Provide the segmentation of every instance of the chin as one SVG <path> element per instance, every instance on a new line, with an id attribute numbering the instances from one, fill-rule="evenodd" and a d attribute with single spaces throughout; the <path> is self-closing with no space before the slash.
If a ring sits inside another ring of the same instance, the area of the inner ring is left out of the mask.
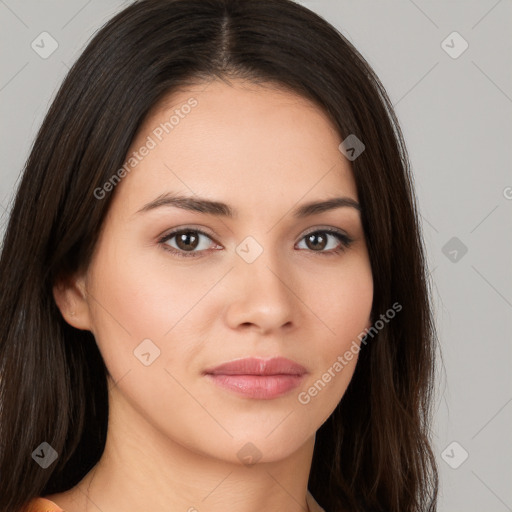
<path id="1" fill-rule="evenodd" d="M 302 431 L 292 422 L 285 427 L 277 421 L 273 428 L 250 429 L 240 433 L 239 435 L 233 432 L 233 438 L 229 445 L 220 447 L 217 456 L 222 459 L 241 464 L 250 465 L 257 463 L 264 463 L 275 462 L 286 459 L 291 456 L 306 445 L 309 440 L 314 440 L 314 432 Z"/>

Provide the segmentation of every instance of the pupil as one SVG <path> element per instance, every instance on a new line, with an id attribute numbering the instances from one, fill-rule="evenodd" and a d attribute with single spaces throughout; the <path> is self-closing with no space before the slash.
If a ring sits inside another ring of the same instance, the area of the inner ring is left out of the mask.
<path id="1" fill-rule="evenodd" d="M 325 238 L 322 236 L 317 234 L 313 234 L 308 237 L 308 242 L 310 242 L 315 239 L 318 238 L 322 239 L 323 237 L 323 243 L 320 243 L 320 247 L 318 247 L 318 244 L 312 243 L 313 247 L 311 248 L 315 248 L 315 245 L 317 245 L 316 249 L 317 248 L 323 249 L 325 245 Z"/>
<path id="2" fill-rule="evenodd" d="M 197 236 L 191 232 L 186 232 L 181 234 L 178 238 L 178 244 L 184 247 L 180 247 L 180 248 L 185 249 L 194 249 L 197 245 Z M 195 238 L 195 243 L 186 241 L 190 238 Z"/>

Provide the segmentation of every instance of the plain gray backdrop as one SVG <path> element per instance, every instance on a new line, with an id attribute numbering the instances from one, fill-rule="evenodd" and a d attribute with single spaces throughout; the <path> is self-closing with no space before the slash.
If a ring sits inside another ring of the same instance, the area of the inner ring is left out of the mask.
<path id="1" fill-rule="evenodd" d="M 433 437 L 441 478 L 440 512 L 512 512 L 512 364 L 511 336 L 512 330 L 512 156 L 512 0 L 435 1 L 407 0 L 306 0 L 299 2 L 326 18 L 356 46 L 380 77 L 396 109 L 410 155 L 433 285 L 436 317 L 443 360 L 440 365 Z M 1 114 L 0 232 L 2 236 L 16 185 L 36 133 L 61 81 L 92 35 L 127 3 L 120 0 L 0 0 L 1 42 L 0 110 Z"/>

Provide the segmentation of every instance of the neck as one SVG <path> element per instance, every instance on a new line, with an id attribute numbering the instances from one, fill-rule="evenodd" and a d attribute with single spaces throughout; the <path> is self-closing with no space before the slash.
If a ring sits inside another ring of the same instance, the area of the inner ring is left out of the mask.
<path id="1" fill-rule="evenodd" d="M 246 465 L 238 460 L 224 460 L 196 452 L 170 439 L 131 409 L 114 407 L 109 413 L 109 423 L 105 449 L 100 460 L 78 485 L 74 510 L 91 510 L 137 512 L 148 510 L 155 512 L 183 511 L 192 512 L 259 512 L 263 509 L 267 512 L 307 512 L 306 496 L 315 438 L 310 438 L 295 452 L 280 460 Z M 212 443 L 216 442 L 212 432 Z"/>

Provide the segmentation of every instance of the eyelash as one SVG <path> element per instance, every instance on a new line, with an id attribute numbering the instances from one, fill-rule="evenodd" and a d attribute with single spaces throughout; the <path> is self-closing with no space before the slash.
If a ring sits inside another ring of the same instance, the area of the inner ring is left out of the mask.
<path id="1" fill-rule="evenodd" d="M 158 240 L 158 243 L 162 245 L 163 249 L 179 257 L 189 258 L 200 257 L 202 253 L 207 252 L 204 250 L 200 251 L 190 252 L 170 248 L 168 244 L 165 243 L 177 235 L 190 232 L 204 235 L 211 240 L 210 236 L 202 230 L 194 228 L 181 228 L 179 229 L 167 234 Z M 311 252 L 320 254 L 326 256 L 334 256 L 339 255 L 345 251 L 352 244 L 353 239 L 335 229 L 325 228 L 309 232 L 304 235 L 301 240 L 312 234 L 327 233 L 336 237 L 341 242 L 342 246 L 336 249 L 332 249 L 328 251 L 315 251 L 311 250 Z"/>

